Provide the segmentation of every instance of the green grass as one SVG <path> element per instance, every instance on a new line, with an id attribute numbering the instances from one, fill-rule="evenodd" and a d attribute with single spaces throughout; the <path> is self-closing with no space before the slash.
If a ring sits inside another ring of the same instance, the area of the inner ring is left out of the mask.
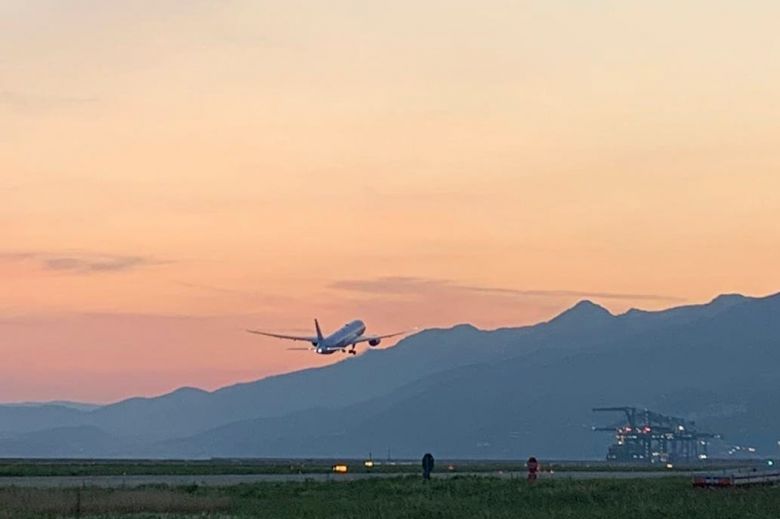
<path id="1" fill-rule="evenodd" d="M 20 460 L 0 462 L 0 477 L 70 476 L 110 476 L 133 475 L 217 475 L 272 474 L 323 473 L 330 472 L 331 465 L 318 462 L 267 463 L 216 461 L 111 461 L 104 460 L 88 461 L 42 461 Z"/>
<path id="2" fill-rule="evenodd" d="M 93 488 L 79 489 L 32 489 L 10 488 L 0 489 L 0 519 L 39 519 L 55 517 L 75 517 L 79 507 L 81 517 L 190 518 L 198 517 L 221 518 L 374 518 L 385 519 L 408 518 L 598 518 L 642 519 L 675 518 L 776 518 L 780 509 L 780 487 L 710 490 L 693 489 L 688 478 L 613 480 L 549 480 L 529 485 L 523 480 L 502 480 L 490 478 L 462 477 L 424 482 L 418 476 L 342 482 L 263 483 L 222 488 L 209 488 L 194 486 L 176 488 L 158 487 L 110 490 Z"/>
<path id="3" fill-rule="evenodd" d="M 194 460 L 190 461 L 128 460 L 4 460 L 0 462 L 0 477 L 65 476 L 173 475 L 193 475 L 306 474 L 329 473 L 335 460 L 295 460 L 285 461 L 247 460 Z M 627 471 L 669 471 L 664 466 L 643 464 L 637 465 L 607 464 L 603 462 L 585 463 L 581 462 L 559 463 L 546 463 L 542 460 L 543 469 L 559 472 L 582 471 L 596 472 Z M 520 460 L 500 461 L 452 461 L 441 460 L 436 463 L 438 471 L 448 471 L 448 466 L 453 465 L 453 472 L 509 472 L 524 471 L 524 462 Z M 370 472 L 398 474 L 416 473 L 420 471 L 420 462 L 389 464 L 379 462 Z M 719 462 L 715 464 L 681 465 L 675 466 L 673 470 L 701 470 L 709 468 L 734 468 L 741 464 Z M 352 472 L 367 472 L 360 460 L 346 460 Z"/>

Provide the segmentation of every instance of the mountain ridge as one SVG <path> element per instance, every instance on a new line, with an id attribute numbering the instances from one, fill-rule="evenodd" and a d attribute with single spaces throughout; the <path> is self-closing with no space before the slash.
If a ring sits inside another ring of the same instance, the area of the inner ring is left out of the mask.
<path id="1" fill-rule="evenodd" d="M 229 437 L 244 437 L 245 455 L 270 455 L 272 445 L 277 453 L 294 451 L 292 440 L 303 455 L 336 449 L 362 456 L 368 438 L 387 442 L 403 437 L 408 444 L 424 444 L 424 436 L 411 427 L 398 428 L 393 424 L 424 419 L 420 402 L 428 402 L 432 413 L 455 428 L 443 444 L 454 455 L 508 455 L 512 444 L 505 434 L 537 443 L 543 453 L 544 434 L 510 416 L 531 410 L 545 416 L 551 427 L 576 427 L 578 440 L 573 445 L 590 457 L 605 443 L 581 432 L 593 400 L 607 405 L 609 378 L 631 388 L 631 403 L 662 406 L 703 416 L 717 427 L 727 426 L 724 408 L 758 421 L 755 402 L 757 391 L 772 387 L 776 380 L 764 367 L 780 361 L 771 345 L 780 338 L 780 331 L 773 324 L 780 312 L 780 293 L 758 298 L 731 295 L 720 296 L 703 305 L 691 305 L 654 312 L 626 312 L 616 316 L 592 302 L 583 301 L 549 321 L 532 326 L 486 330 L 460 325 L 445 329 L 429 329 L 401 341 L 396 347 L 372 351 L 346 362 L 233 385 L 209 392 L 187 387 L 150 399 L 129 399 L 88 412 L 50 410 L 55 419 L 35 415 L 26 428 L 8 429 L 9 409 L 0 409 L 0 452 L 19 452 L 25 436 L 36 430 L 38 449 L 45 431 L 61 427 L 94 427 L 116 440 L 115 448 L 102 436 L 98 455 L 132 454 L 145 455 L 239 455 L 226 446 Z M 708 376 L 731 377 L 736 395 L 724 394 Z M 734 344 L 747 344 L 759 365 L 752 365 L 734 353 Z M 504 407 L 504 415 L 490 415 L 474 395 Z M 295 421 L 321 424 L 323 437 L 294 426 Z M 653 376 L 667 376 L 666 391 L 655 392 Z M 470 415 L 473 421 L 441 415 L 445 409 Z M 530 401 L 528 394 L 537 392 L 537 400 L 557 409 L 557 414 Z M 565 410 L 571 414 L 572 423 L 560 414 Z M 263 430 L 280 432 L 270 439 Z M 473 420 L 480 424 L 482 434 L 474 430 Z M 765 442 L 768 429 L 756 437 Z M 352 428 L 343 435 L 336 434 L 345 427 Z M 734 374 L 734 369 L 743 370 L 747 375 Z M 650 388 L 635 385 L 640 380 Z M 363 419 L 372 415 L 376 423 Z"/>

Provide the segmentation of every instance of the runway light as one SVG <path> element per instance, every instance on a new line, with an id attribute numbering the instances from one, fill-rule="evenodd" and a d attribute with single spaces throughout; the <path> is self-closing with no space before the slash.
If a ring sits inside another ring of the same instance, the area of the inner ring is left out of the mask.
<path id="1" fill-rule="evenodd" d="M 673 464 L 671 463 L 667 463 L 666 466 L 667 469 L 673 469 Z"/>
<path id="2" fill-rule="evenodd" d="M 364 466 L 369 469 L 374 467 L 374 463 L 373 460 L 367 460 L 365 461 L 364 462 Z"/>
<path id="3" fill-rule="evenodd" d="M 348 466 L 345 464 L 337 464 L 332 466 L 332 471 L 335 473 L 347 473 L 348 471 Z"/>
<path id="4" fill-rule="evenodd" d="M 774 465 L 774 461 L 772 460 L 768 460 L 767 463 L 767 465 L 771 467 L 772 466 Z"/>

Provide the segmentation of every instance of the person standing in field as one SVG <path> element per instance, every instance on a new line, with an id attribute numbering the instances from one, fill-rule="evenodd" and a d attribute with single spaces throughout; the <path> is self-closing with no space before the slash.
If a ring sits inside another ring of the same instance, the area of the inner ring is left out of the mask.
<path id="1" fill-rule="evenodd" d="M 531 483 L 535 482 L 537 479 L 537 473 L 539 469 L 539 464 L 536 458 L 532 456 L 528 459 L 527 463 L 528 475 L 528 482 Z"/>
<path id="2" fill-rule="evenodd" d="M 423 474 L 424 480 L 429 480 L 432 471 L 434 466 L 434 459 L 431 453 L 427 453 L 422 457 L 422 462 Z"/>

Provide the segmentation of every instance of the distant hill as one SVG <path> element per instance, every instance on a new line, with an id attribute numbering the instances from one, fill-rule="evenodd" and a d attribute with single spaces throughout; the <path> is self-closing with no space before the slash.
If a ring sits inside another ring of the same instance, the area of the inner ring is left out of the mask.
<path id="1" fill-rule="evenodd" d="M 132 398 L 85 413 L 62 406 L 44 406 L 20 409 L 15 407 L 0 406 L 0 432 L 14 433 L 38 430 L 48 423 L 52 426 L 93 425 L 113 434 L 136 436 L 156 440 L 197 433 L 228 423 L 249 418 L 277 416 L 316 407 L 336 408 L 385 394 L 433 373 L 490 359 L 500 359 L 513 354 L 522 344 L 513 345 L 513 338 L 523 336 L 525 328 L 482 332 L 471 326 L 461 325 L 448 330 L 426 330 L 404 340 L 394 348 L 368 351 L 364 354 L 327 367 L 310 369 L 283 375 L 269 377 L 255 382 L 234 385 L 212 392 L 191 388 L 182 388 L 168 394 L 152 398 Z"/>
<path id="2" fill-rule="evenodd" d="M 0 404 L 0 407 L 20 407 L 31 408 L 50 407 L 57 406 L 80 411 L 91 411 L 102 406 L 99 404 L 65 401 L 51 401 L 47 402 L 25 402 L 5 404 Z"/>
<path id="3" fill-rule="evenodd" d="M 602 405 L 634 405 L 693 418 L 701 427 L 723 433 L 731 443 L 755 446 L 768 455 L 777 453 L 780 427 L 780 409 L 770 403 L 780 388 L 780 295 L 760 299 L 728 294 L 705 305 L 686 306 L 658 312 L 630 311 L 617 317 L 592 302 L 581 302 L 545 324 L 483 332 L 465 324 L 446 330 L 427 330 L 401 341 L 396 347 L 367 353 L 327 367 L 306 370 L 208 392 L 186 388 L 155 398 L 130 400 L 84 412 L 56 405 L 31 408 L 0 407 L 0 455 L 114 456 L 121 455 L 172 457 L 252 456 L 362 456 L 370 452 L 416 457 L 426 449 L 450 457 L 522 457 L 532 453 L 545 457 L 602 458 L 610 436 L 593 433 L 590 427 L 605 417 L 594 416 L 589 409 Z M 57 441 L 64 427 L 71 437 L 82 428 L 97 438 L 93 442 Z"/>

